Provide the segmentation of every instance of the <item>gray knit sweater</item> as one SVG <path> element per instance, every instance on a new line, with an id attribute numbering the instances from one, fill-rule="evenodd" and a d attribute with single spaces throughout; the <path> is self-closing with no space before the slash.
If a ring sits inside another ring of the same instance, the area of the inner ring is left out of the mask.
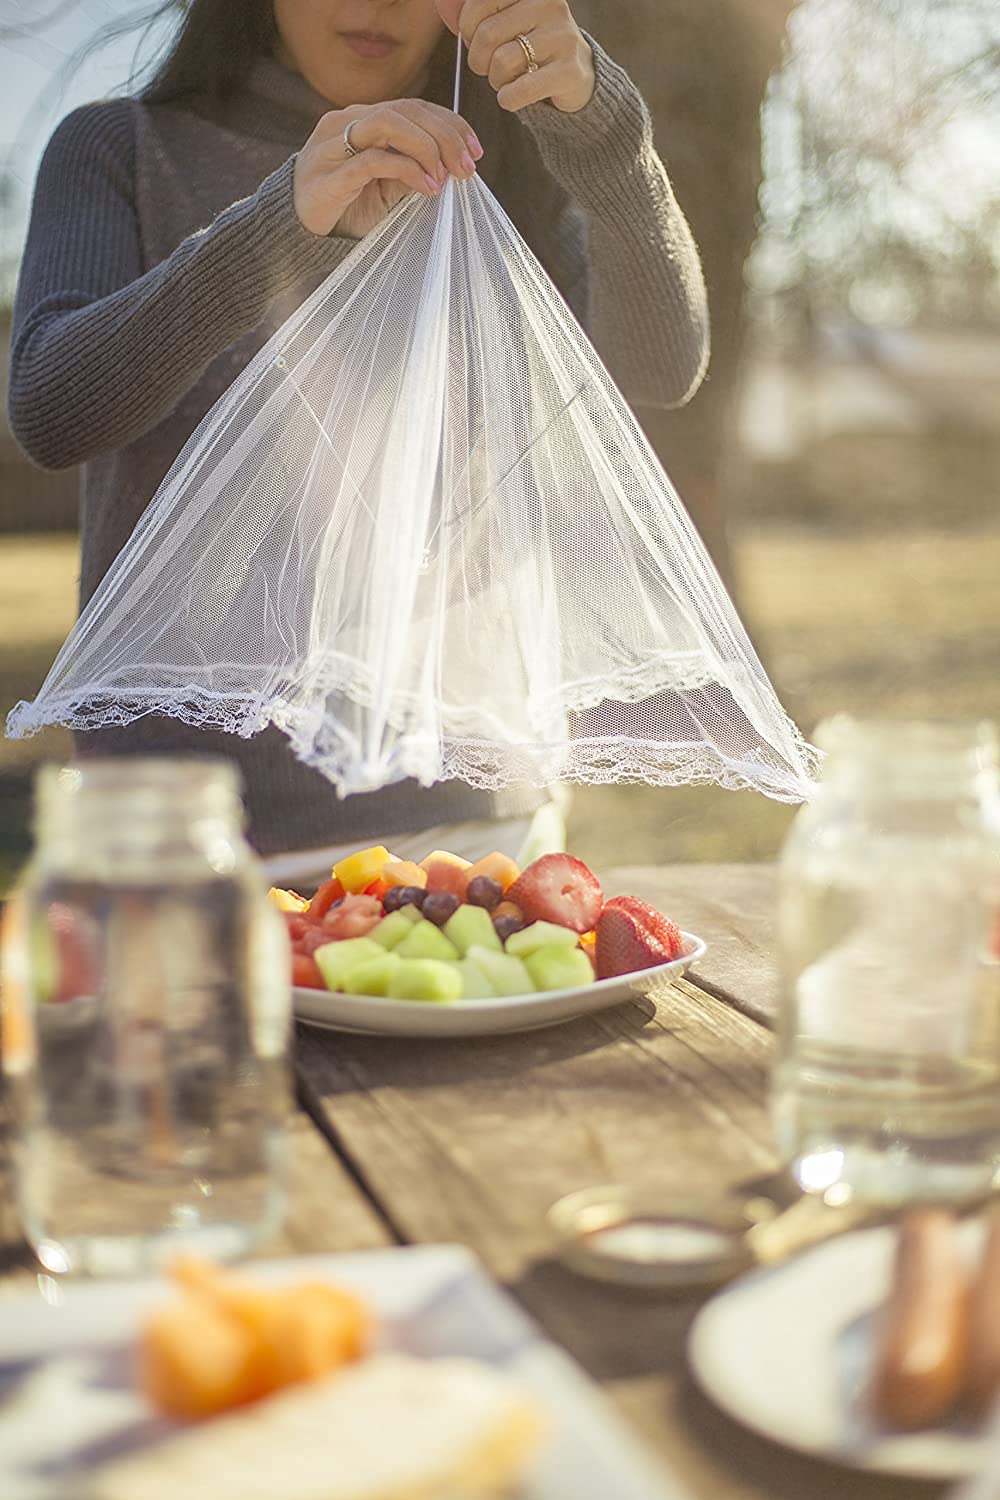
<path id="1" fill-rule="evenodd" d="M 40 169 L 15 307 L 9 393 L 11 430 L 28 456 L 46 468 L 81 466 L 82 604 L 92 595 L 193 429 L 258 349 L 353 247 L 349 240 L 313 236 L 297 220 L 292 201 L 294 155 L 328 105 L 297 76 L 268 58 L 258 63 L 243 88 L 223 102 L 195 100 L 152 106 L 127 98 L 77 109 L 55 132 Z M 463 109 L 487 150 L 480 170 L 585 325 L 627 398 L 637 404 L 679 405 L 698 387 L 707 361 L 707 313 L 697 252 L 653 146 L 649 116 L 630 79 L 597 48 L 597 90 L 590 106 L 573 116 L 539 105 L 514 118 L 501 112 L 486 83 L 470 74 Z M 125 728 L 78 736 L 79 753 L 220 752 L 238 760 L 245 781 L 252 839 L 263 853 L 378 836 L 471 818 L 515 816 L 538 804 L 537 793 L 515 790 L 491 796 L 454 783 L 423 789 L 409 783 L 341 802 L 320 775 L 298 764 L 276 729 L 247 742 L 152 717 Z"/>

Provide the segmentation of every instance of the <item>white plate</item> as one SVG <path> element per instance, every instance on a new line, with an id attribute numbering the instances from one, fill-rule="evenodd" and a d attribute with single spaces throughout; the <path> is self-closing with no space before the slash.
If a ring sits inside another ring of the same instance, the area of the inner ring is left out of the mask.
<path id="1" fill-rule="evenodd" d="M 693 934 L 681 933 L 687 951 L 681 958 L 651 969 L 566 990 L 536 993 L 522 996 L 440 1003 L 377 998 L 300 988 L 293 989 L 294 1012 L 299 1020 L 334 1030 L 408 1037 L 473 1037 L 538 1029 L 639 998 L 659 995 L 707 952 L 706 944 Z"/>
<path id="2" fill-rule="evenodd" d="M 854 1233 L 810 1251 L 780 1267 L 751 1273 L 717 1296 L 700 1312 L 690 1332 L 689 1357 L 700 1382 L 709 1395 L 734 1418 L 768 1437 L 813 1456 L 888 1474 L 939 1480 L 971 1475 L 985 1462 L 988 1441 L 983 1427 L 959 1422 L 917 1433 L 893 1433 L 875 1422 L 866 1408 L 865 1394 L 872 1367 L 875 1317 L 889 1290 L 896 1231 L 886 1228 Z M 981 1227 L 971 1223 L 963 1229 L 971 1254 Z"/>
<path id="3" fill-rule="evenodd" d="M 424 1357 L 466 1356 L 506 1370 L 539 1403 L 550 1423 L 550 1436 L 516 1500 L 684 1500 L 686 1492 L 643 1450 L 570 1357 L 548 1342 L 487 1276 L 469 1252 L 455 1247 L 424 1247 L 252 1264 L 244 1273 L 262 1281 L 328 1278 L 358 1291 L 371 1302 L 380 1320 L 383 1344 Z M 0 1492 L 6 1500 L 42 1500 L 86 1494 L 86 1465 L 96 1454 L 105 1461 L 168 1430 L 130 1385 L 128 1351 L 143 1312 L 163 1297 L 163 1282 L 72 1283 L 58 1289 L 53 1304 L 32 1293 L 0 1299 Z"/>

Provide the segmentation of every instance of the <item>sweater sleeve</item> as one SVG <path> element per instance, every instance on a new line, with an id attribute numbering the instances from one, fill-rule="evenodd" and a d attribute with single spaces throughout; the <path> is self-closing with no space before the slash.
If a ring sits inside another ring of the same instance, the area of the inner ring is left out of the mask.
<path id="1" fill-rule="evenodd" d="M 594 341 L 615 379 L 632 405 L 662 407 L 682 406 L 693 395 L 704 377 L 709 357 L 709 325 L 706 292 L 697 249 L 653 142 L 652 124 L 643 100 L 629 76 L 589 37 L 595 55 L 596 87 L 592 101 L 578 114 L 562 113 L 549 104 L 534 105 L 522 114 L 548 170 L 586 213 L 589 237 L 589 324 Z"/>
<path id="2" fill-rule="evenodd" d="M 44 468 L 63 469 L 144 436 L 167 414 L 215 356 L 260 324 L 273 300 L 311 274 L 331 270 L 352 249 L 352 241 L 314 236 L 297 220 L 292 199 L 293 158 L 268 177 L 252 196 L 229 207 L 208 227 L 184 240 L 167 259 L 143 274 L 134 192 L 133 104 L 125 100 L 87 106 L 72 113 L 53 134 L 40 167 L 16 298 L 11 346 L 9 412 L 12 433 L 28 457 Z"/>

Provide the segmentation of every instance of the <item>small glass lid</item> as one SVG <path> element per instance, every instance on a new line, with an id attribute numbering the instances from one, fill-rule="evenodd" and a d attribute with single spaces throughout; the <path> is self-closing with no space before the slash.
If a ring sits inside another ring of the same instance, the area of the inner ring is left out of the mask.
<path id="1" fill-rule="evenodd" d="M 558 1201 L 548 1213 L 548 1222 L 559 1240 L 558 1256 L 569 1269 L 592 1278 L 622 1285 L 669 1289 L 716 1285 L 752 1265 L 754 1258 L 746 1237 L 749 1229 L 778 1213 L 777 1205 L 765 1199 L 753 1198 L 741 1202 L 687 1199 L 667 1194 L 640 1193 L 618 1186 L 602 1186 L 575 1192 Z"/>

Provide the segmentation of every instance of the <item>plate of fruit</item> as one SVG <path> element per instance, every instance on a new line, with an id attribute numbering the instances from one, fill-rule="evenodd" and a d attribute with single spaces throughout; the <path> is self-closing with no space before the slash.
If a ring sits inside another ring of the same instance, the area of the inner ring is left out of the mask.
<path id="1" fill-rule="evenodd" d="M 546 853 L 523 869 L 498 852 L 472 863 L 439 849 L 419 863 L 397 859 L 381 845 L 341 860 L 310 901 L 289 890 L 271 889 L 270 898 L 285 915 L 292 949 L 294 1010 L 299 1020 L 339 1030 L 405 1036 L 472 1036 L 537 1029 L 663 990 L 706 952 L 705 943 L 638 898 L 625 894 L 608 897 L 584 862 L 566 853 Z"/>

